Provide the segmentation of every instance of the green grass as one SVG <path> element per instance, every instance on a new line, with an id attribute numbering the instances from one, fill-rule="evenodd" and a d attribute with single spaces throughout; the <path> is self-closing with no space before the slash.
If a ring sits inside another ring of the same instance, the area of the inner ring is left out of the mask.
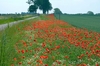
<path id="1" fill-rule="evenodd" d="M 88 33 L 88 36 L 91 36 L 91 39 L 90 38 L 86 38 L 85 34 L 84 36 L 85 30 L 78 29 L 66 23 L 62 24 L 63 22 L 59 24 L 59 22 L 57 20 L 47 20 L 48 18 L 44 15 L 40 15 L 40 17 L 36 18 L 35 19 L 23 22 L 8 28 L 5 30 L 0 32 L 0 66 L 13 66 L 14 63 L 14 66 L 36 66 L 38 64 L 39 64 L 38 66 L 44 66 L 46 63 L 49 66 L 54 66 L 52 65 L 59 66 L 82 66 L 77 64 L 84 64 L 82 63 L 89 64 L 91 66 L 95 66 L 96 63 L 100 64 L 100 60 L 99 57 L 93 54 L 89 59 L 88 56 L 86 53 L 88 50 L 88 53 L 92 53 L 90 49 L 91 46 L 90 46 L 85 49 L 80 46 L 76 46 L 74 45 L 78 43 L 76 42 L 81 42 L 83 41 L 87 43 L 86 41 L 90 40 L 93 40 L 92 44 L 94 47 L 96 39 L 93 39 L 99 36 L 97 36 L 97 33 L 91 33 L 89 35 L 89 32 L 86 31 L 86 35 Z M 48 58 L 44 59 L 39 58 L 42 56 L 48 56 Z M 84 56 L 80 59 L 77 57 L 84 53 Z M 39 62 L 37 61 L 42 60 L 43 62 L 44 63 L 40 65 Z M 53 22 L 51 21 L 54 21 L 54 23 L 50 26 L 47 28 L 46 27 L 47 26 Z M 82 40 L 77 39 L 80 38 L 83 37 Z M 22 54 L 22 50 L 25 50 L 24 54 L 23 52 Z M 39 27 L 41 27 L 41 29 L 40 28 L 36 28 L 36 26 Z M 37 21 L 41 19 L 41 21 L 37 22 Z M 34 30 L 31 30 L 31 28 L 34 28 Z M 64 34 L 68 35 L 65 37 L 64 37 L 65 35 Z M 29 30 L 25 30 L 28 28 L 29 28 Z M 100 39 L 98 37 L 98 42 Z M 46 26 L 43 29 L 42 27 Z M 44 48 L 43 45 L 43 44 L 45 44 Z M 20 52 L 17 51 L 20 50 Z M 16 60 L 13 59 L 16 58 Z M 43 21 L 46 20 L 48 21 Z M 56 21 L 58 22 L 57 24 Z M 69 36 L 71 37 L 66 37 Z M 35 25 L 35 29 L 34 27 Z M 74 44 L 73 42 L 74 40 Z M 97 50 L 96 48 L 95 50 Z M 26 51 L 27 49 L 27 53 Z M 30 61 L 30 65 L 29 63 Z M 23 64 L 20 64 L 21 63 Z"/>
<path id="2" fill-rule="evenodd" d="M 43 15 L 40 15 L 41 20 L 48 20 L 48 17 L 46 15 L 42 14 Z"/>
<path id="3" fill-rule="evenodd" d="M 33 16 L 31 15 L 28 15 L 24 16 L 9 16 L 5 17 L 7 16 L 3 17 L 5 16 L 0 17 L 1 19 L 0 20 L 0 24 L 3 24 L 12 22 L 25 19 Z"/>
<path id="4" fill-rule="evenodd" d="M 73 15 L 60 15 L 60 19 L 63 20 L 72 25 L 79 28 L 86 28 L 86 29 L 98 32 L 100 32 L 100 16 L 92 16 L 80 15 L 81 16 Z M 56 16 L 58 18 L 59 18 L 57 14 Z"/>
<path id="5" fill-rule="evenodd" d="M 16 43 L 20 40 L 22 40 L 23 37 L 24 39 L 24 34 L 23 31 L 21 31 L 24 27 L 31 24 L 31 22 L 34 22 L 38 20 L 40 18 L 37 18 L 30 20 L 20 23 L 9 28 L 4 29 L 6 30 L 0 31 L 0 66 L 10 66 L 12 64 L 13 60 L 13 59 L 15 56 L 18 57 L 18 55 L 14 47 Z M 23 34 L 19 34 L 22 33 L 23 33 Z"/>

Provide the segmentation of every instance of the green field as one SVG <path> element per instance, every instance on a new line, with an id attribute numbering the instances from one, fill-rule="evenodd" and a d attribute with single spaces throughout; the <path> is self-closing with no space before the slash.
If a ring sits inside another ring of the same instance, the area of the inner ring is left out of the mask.
<path id="1" fill-rule="evenodd" d="M 72 25 L 79 28 L 86 28 L 86 29 L 98 32 L 100 32 L 100 16 L 95 16 L 81 15 L 60 15 L 60 19 L 63 20 Z M 59 20 L 59 16 L 57 15 L 56 16 Z"/>
<path id="2" fill-rule="evenodd" d="M 46 15 L 41 15 L 38 17 L 34 19 L 22 22 L 18 24 L 14 25 L 11 27 L 9 27 L 2 31 L 0 31 L 0 66 L 99 66 L 100 64 L 100 37 L 100 33 L 94 32 L 89 32 L 89 31 L 77 28 L 61 20 L 58 20 L 54 18 L 54 15 L 50 14 L 52 15 L 44 16 Z"/>
<path id="3" fill-rule="evenodd" d="M 3 24 L 12 22 L 20 20 L 23 20 L 27 18 L 33 17 L 33 15 L 25 15 L 23 16 L 19 15 L 21 16 L 17 15 L 11 15 L 13 16 L 8 15 L 6 16 L 0 16 L 0 24 Z"/>

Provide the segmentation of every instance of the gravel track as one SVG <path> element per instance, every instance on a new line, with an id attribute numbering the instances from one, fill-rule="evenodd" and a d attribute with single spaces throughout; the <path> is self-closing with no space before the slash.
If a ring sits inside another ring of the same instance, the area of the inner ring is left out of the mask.
<path id="1" fill-rule="evenodd" d="M 11 22 L 8 24 L 9 23 L 5 24 L 1 24 L 0 27 L 0 31 L 1 31 L 8 27 L 9 24 L 9 28 L 10 27 L 21 22 L 25 21 L 36 18 L 38 16 L 34 17 L 33 17 L 22 20 Z"/>

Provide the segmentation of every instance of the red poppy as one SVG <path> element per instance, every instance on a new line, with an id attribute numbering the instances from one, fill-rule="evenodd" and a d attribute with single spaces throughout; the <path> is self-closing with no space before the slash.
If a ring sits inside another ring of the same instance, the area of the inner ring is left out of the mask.
<path id="1" fill-rule="evenodd" d="M 45 47 L 47 45 L 44 43 L 42 43 L 42 47 Z"/>
<path id="2" fill-rule="evenodd" d="M 54 47 L 57 49 L 61 48 L 60 47 L 59 45 Z"/>
<path id="3" fill-rule="evenodd" d="M 14 62 L 15 61 L 18 59 L 14 58 Z"/>
<path id="4" fill-rule="evenodd" d="M 49 57 L 47 56 L 40 56 L 41 59 L 47 59 Z"/>
<path id="5" fill-rule="evenodd" d="M 21 62 L 17 63 L 20 65 L 23 63 Z"/>
<path id="6" fill-rule="evenodd" d="M 38 63 L 43 64 L 42 60 L 37 60 L 37 62 L 40 62 Z"/>
<path id="7" fill-rule="evenodd" d="M 22 54 L 26 53 L 25 52 L 25 50 L 21 50 Z"/>

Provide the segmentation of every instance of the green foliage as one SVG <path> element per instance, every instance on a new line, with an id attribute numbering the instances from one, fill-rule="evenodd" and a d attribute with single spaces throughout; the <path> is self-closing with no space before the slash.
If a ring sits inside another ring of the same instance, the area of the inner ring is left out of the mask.
<path id="1" fill-rule="evenodd" d="M 100 16 L 100 13 L 98 13 L 94 15 Z"/>
<path id="2" fill-rule="evenodd" d="M 26 3 L 30 4 L 29 5 L 33 3 L 33 0 L 28 0 Z"/>
<path id="3" fill-rule="evenodd" d="M 41 20 L 48 20 L 48 17 L 45 15 L 40 15 Z"/>
<path id="4" fill-rule="evenodd" d="M 54 10 L 54 14 L 62 14 L 61 10 L 59 8 L 55 8 Z"/>
<path id="5" fill-rule="evenodd" d="M 87 14 L 90 15 L 94 15 L 94 13 L 92 11 L 88 11 Z"/>
<path id="6" fill-rule="evenodd" d="M 45 13 L 52 9 L 52 6 L 50 2 L 48 1 L 50 0 L 29 0 L 29 2 L 33 2 L 34 4 L 35 5 L 39 7 L 39 9 L 43 11 L 43 14 L 47 14 Z"/>
<path id="7" fill-rule="evenodd" d="M 36 5 L 33 5 L 29 6 L 29 12 L 34 13 L 38 12 L 37 11 L 37 6 Z"/>

